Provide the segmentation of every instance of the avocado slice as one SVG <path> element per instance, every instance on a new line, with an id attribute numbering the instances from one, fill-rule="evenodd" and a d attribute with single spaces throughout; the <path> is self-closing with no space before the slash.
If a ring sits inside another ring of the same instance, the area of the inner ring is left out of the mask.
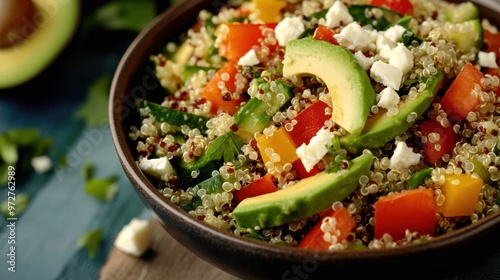
<path id="1" fill-rule="evenodd" d="M 358 185 L 358 181 L 361 176 L 369 173 L 372 163 L 373 155 L 369 154 L 364 154 L 352 160 L 349 169 L 333 173 L 321 172 L 313 176 L 299 181 L 294 185 L 276 192 L 245 199 L 237 205 L 233 212 L 234 217 L 240 227 L 249 228 L 253 228 L 257 227 L 264 228 L 278 226 L 301 220 L 320 212 L 329 207 L 336 201 L 341 201 L 357 189 Z"/>
<path id="2" fill-rule="evenodd" d="M 376 149 L 381 147 L 406 131 L 429 107 L 432 103 L 436 94 L 443 85 L 444 76 L 440 71 L 437 74 L 428 78 L 426 82 L 426 88 L 413 100 L 406 99 L 399 104 L 399 111 L 396 115 L 392 116 L 387 115 L 386 110 L 380 110 L 376 115 L 369 117 L 364 129 L 360 135 L 356 135 L 348 134 L 340 138 L 341 146 L 353 154 L 359 154 L 365 149 Z M 411 113 L 416 113 L 416 117 L 409 119 Z"/>
<path id="3" fill-rule="evenodd" d="M 306 37 L 304 38 L 290 41 L 286 46 L 285 57 L 283 63 L 283 76 L 289 78 L 295 75 L 302 76 L 309 75 L 313 75 L 321 79 L 326 85 L 330 93 L 332 100 L 332 120 L 351 134 L 358 135 L 363 129 L 371 108 L 375 101 L 375 93 L 372 87 L 370 79 L 365 71 L 351 52 L 344 47 L 331 44 L 331 43 Z"/>
<path id="4" fill-rule="evenodd" d="M 29 80 L 34 77 L 46 68 L 58 55 L 67 44 L 77 28 L 80 8 L 80 4 L 78 0 L 68 0 L 64 1 L 48 0 L 32 0 L 35 7 L 36 11 L 32 17 L 27 17 L 20 30 L 31 30 L 32 32 L 28 35 L 10 33 L 12 40 L 24 39 L 13 46 L 5 48 L 0 48 L 0 89 L 10 88 L 21 84 Z"/>

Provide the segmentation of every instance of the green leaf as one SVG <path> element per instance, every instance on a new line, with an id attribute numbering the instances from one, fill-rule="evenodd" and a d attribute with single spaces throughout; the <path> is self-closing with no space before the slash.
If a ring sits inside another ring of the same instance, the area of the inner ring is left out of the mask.
<path id="1" fill-rule="evenodd" d="M 88 90 L 87 97 L 84 103 L 80 107 L 76 113 L 76 116 L 82 118 L 85 122 L 87 126 L 92 127 L 96 127 L 100 125 L 108 123 L 108 107 L 109 91 L 111 84 L 112 79 L 110 75 L 105 74 L 100 77 L 91 84 Z"/>
<path id="2" fill-rule="evenodd" d="M 21 128 L 19 129 L 11 129 L 0 134 L 0 168 L 0 185 L 2 186 L 7 184 L 7 166 L 13 166 L 16 170 L 16 175 L 20 178 L 27 178 L 28 174 L 33 170 L 31 163 L 32 158 L 39 156 L 44 155 L 49 147 L 53 144 L 53 139 L 49 137 L 42 137 L 37 128 Z"/>
<path id="3" fill-rule="evenodd" d="M 92 162 L 90 161 L 86 161 L 83 165 L 81 169 L 81 175 L 84 180 L 87 181 L 93 178 L 94 176 L 94 166 Z"/>
<path id="4" fill-rule="evenodd" d="M 87 179 L 84 189 L 85 192 L 91 196 L 99 200 L 109 202 L 113 200 L 118 190 L 118 183 L 117 185 L 118 177 L 116 176 L 112 176 L 103 179 L 95 178 Z"/>
<path id="5" fill-rule="evenodd" d="M 411 175 L 410 179 L 408 180 L 407 187 L 408 190 L 415 189 L 419 187 L 420 185 L 424 183 L 425 179 L 429 178 L 432 174 L 433 168 L 429 167 L 421 170 Z"/>
<path id="6" fill-rule="evenodd" d="M 102 236 L 102 232 L 101 228 L 97 228 L 92 230 L 91 230 L 81 235 L 77 241 L 77 245 L 81 248 L 87 248 L 89 251 L 89 256 L 90 258 L 94 258 L 98 250 L 99 244 L 101 240 Z"/>
<path id="7" fill-rule="evenodd" d="M 19 193 L 21 194 L 18 194 L 14 197 L 8 198 L 1 202 L 0 207 L 1 212 L 3 213 L 4 217 L 9 218 L 19 217 L 26 209 L 29 203 L 30 198 L 28 194 L 23 193 Z M 13 201 L 12 198 L 16 198 Z M 9 206 L 11 207 L 9 210 Z M 8 203 L 11 202 L 10 204 Z"/>
<path id="8" fill-rule="evenodd" d="M 214 139 L 208 146 L 206 152 L 204 156 L 212 160 L 218 160 L 222 159 L 226 162 L 234 162 L 237 156 L 240 152 L 240 149 L 243 144 L 243 139 L 238 135 L 232 132 L 228 132 Z"/>
<path id="9" fill-rule="evenodd" d="M 93 15 L 92 19 L 95 25 L 111 30 L 125 30 L 135 32 L 140 32 L 156 15 L 156 5 L 154 0 L 140 0 L 135 1 L 131 0 L 122 0 L 120 1 L 110 1 L 99 8 Z"/>
<path id="10" fill-rule="evenodd" d="M 5 135 L 0 135 L 0 157 L 6 164 L 10 165 L 14 165 L 17 163 L 18 159 L 18 155 L 17 146 L 16 144 L 11 142 Z"/>

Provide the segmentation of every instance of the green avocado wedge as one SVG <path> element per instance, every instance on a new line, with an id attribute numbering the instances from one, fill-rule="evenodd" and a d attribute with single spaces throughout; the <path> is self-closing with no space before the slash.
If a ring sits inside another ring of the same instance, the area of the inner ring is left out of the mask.
<path id="1" fill-rule="evenodd" d="M 240 227 L 247 228 L 253 228 L 257 227 L 264 228 L 283 225 L 309 217 L 331 206 L 333 202 L 343 200 L 358 188 L 358 182 L 360 177 L 369 173 L 372 163 L 373 155 L 368 153 L 353 159 L 349 168 L 335 173 L 328 173 L 324 171 L 313 176 L 299 181 L 294 185 L 279 191 L 255 197 L 245 199 L 237 205 L 233 212 L 234 217 Z"/>
<path id="2" fill-rule="evenodd" d="M 380 110 L 376 115 L 369 117 L 364 129 L 360 135 L 356 135 L 348 134 L 340 138 L 341 146 L 349 152 L 353 154 L 359 154 L 365 149 L 376 149 L 381 147 L 398 136 L 402 134 L 411 127 L 417 119 L 425 113 L 432 103 L 437 93 L 443 84 L 444 76 L 440 71 L 426 80 L 426 87 L 415 99 L 411 100 L 407 99 L 402 101 L 399 105 L 399 110 L 397 114 L 393 116 L 387 115 L 387 110 Z"/>
<path id="3" fill-rule="evenodd" d="M 341 46 L 334 45 L 328 42 L 314 39 L 308 37 L 290 41 L 286 46 L 285 57 L 283 63 L 283 76 L 289 78 L 293 76 L 315 76 L 321 79 L 325 84 L 329 90 L 332 101 L 332 120 L 351 134 L 356 135 L 360 133 L 363 129 L 371 108 L 375 101 L 375 93 L 368 75 L 351 52 L 347 49 Z"/>
<path id="4" fill-rule="evenodd" d="M 30 18 L 26 18 L 22 30 L 34 29 L 35 30 L 24 38 L 23 35 L 9 33 L 13 40 L 23 39 L 21 42 L 13 46 L 5 48 L 0 48 L 0 89 L 4 89 L 14 87 L 26 82 L 42 72 L 60 53 L 69 42 L 77 28 L 78 24 L 80 9 L 80 0 L 33 0 L 36 10 L 35 14 Z"/>

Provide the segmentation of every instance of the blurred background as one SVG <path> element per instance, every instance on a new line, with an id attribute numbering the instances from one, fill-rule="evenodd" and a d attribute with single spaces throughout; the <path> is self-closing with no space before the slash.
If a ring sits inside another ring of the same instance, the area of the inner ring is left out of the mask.
<path id="1" fill-rule="evenodd" d="M 8 55 L 5 49 L 0 48 L 0 211 L 0 279 L 99 279 L 101 270 L 113 248 L 113 242 L 118 232 L 135 217 L 150 219 L 149 214 L 133 190 L 119 163 L 109 130 L 108 121 L 108 104 L 109 90 L 114 72 L 121 58 L 138 33 L 157 15 L 180 0 L 47 0 L 54 5 L 60 5 L 51 16 L 57 17 L 68 3 L 78 2 L 77 18 L 69 18 L 68 26 L 62 24 L 57 28 L 68 28 L 71 34 L 60 51 L 33 75 L 25 81 L 2 87 L 2 73 L 7 73 L 15 78 L 32 70 L 36 62 L 21 63 Z M 35 57 L 43 57 L 57 46 L 56 42 L 48 40 L 32 48 L 36 50 Z M 0 24 L 6 15 L 1 9 L 7 3 L 22 0 L 0 0 Z M 498 8 L 499 0 L 478 0 L 485 5 Z M 14 52 L 19 58 L 33 54 Z M 222 274 L 213 273 L 213 279 L 222 279 Z M 483 268 L 494 267 L 496 263 L 485 263 Z M 479 267 L 468 276 L 484 269 Z"/>

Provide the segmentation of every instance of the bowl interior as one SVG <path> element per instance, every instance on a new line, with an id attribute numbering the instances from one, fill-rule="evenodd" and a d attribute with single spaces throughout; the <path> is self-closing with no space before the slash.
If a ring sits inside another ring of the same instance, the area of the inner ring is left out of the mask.
<path id="1" fill-rule="evenodd" d="M 283 277 L 290 272 L 290 276 L 294 275 L 293 265 L 309 269 L 317 275 L 326 275 L 334 268 L 341 268 L 345 272 L 350 274 L 363 273 L 355 268 L 361 266 L 369 270 L 385 266 L 389 262 L 396 264 L 393 273 L 412 271 L 416 274 L 423 271 L 408 263 L 418 262 L 424 259 L 437 261 L 443 258 L 450 258 L 458 261 L 447 267 L 446 271 L 453 271 L 461 268 L 462 264 L 472 259 L 463 257 L 465 253 L 472 255 L 487 248 L 491 250 L 500 247 L 488 245 L 494 234 L 498 234 L 500 227 L 500 213 L 495 214 L 475 224 L 424 243 L 391 249 L 362 251 L 316 252 L 273 245 L 235 236 L 229 233 L 223 232 L 194 219 L 162 196 L 148 178 L 144 175 L 135 162 L 136 156 L 135 145 L 128 135 L 130 126 L 140 123 L 135 101 L 142 98 L 159 103 L 164 95 L 164 91 L 155 76 L 154 67 L 149 61 L 149 56 L 158 52 L 168 42 L 176 39 L 194 23 L 199 11 L 205 9 L 216 12 L 226 2 L 218 1 L 189 0 L 181 2 L 160 15 L 144 29 L 134 41 L 123 57 L 118 67 L 112 83 L 109 112 L 111 129 L 114 143 L 121 163 L 127 175 L 141 199 L 170 234 L 182 244 L 207 261 L 237 276 L 247 278 L 269 278 Z M 489 18 L 493 24 L 500 26 L 499 12 L 478 5 L 482 16 Z"/>

